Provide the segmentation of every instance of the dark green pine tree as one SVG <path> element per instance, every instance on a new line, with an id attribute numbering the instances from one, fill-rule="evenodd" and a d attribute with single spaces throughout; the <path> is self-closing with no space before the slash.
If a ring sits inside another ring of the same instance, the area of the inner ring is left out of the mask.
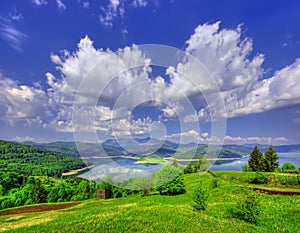
<path id="1" fill-rule="evenodd" d="M 275 150 L 271 145 L 270 147 L 266 149 L 264 156 L 264 171 L 267 172 L 274 172 L 279 167 L 278 156 Z"/>
<path id="2" fill-rule="evenodd" d="M 250 154 L 250 159 L 248 160 L 248 164 L 252 171 L 263 171 L 264 169 L 263 159 L 263 155 L 256 145 L 255 147 L 251 153 Z"/>

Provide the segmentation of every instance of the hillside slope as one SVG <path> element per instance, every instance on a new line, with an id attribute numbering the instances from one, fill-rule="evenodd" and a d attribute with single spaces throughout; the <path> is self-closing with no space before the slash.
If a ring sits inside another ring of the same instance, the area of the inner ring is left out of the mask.
<path id="1" fill-rule="evenodd" d="M 207 174 L 200 176 L 196 174 L 185 175 L 187 187 L 187 193 L 182 195 L 174 196 L 160 196 L 156 195 L 147 197 L 133 196 L 115 199 L 99 200 L 90 200 L 69 209 L 57 211 L 23 214 L 7 216 L 0 216 L 0 231 L 20 232 L 85 232 L 179 232 L 193 233 L 198 232 L 274 232 L 296 232 L 300 227 L 299 215 L 300 201 L 298 196 L 284 196 L 276 195 L 258 194 L 261 201 L 260 216 L 260 220 L 257 225 L 248 223 L 232 216 L 230 211 L 239 201 L 245 197 L 245 190 L 236 186 L 232 179 L 225 180 L 218 178 L 218 184 L 216 188 L 211 188 L 215 178 Z M 210 192 L 207 210 L 202 212 L 195 211 L 193 207 L 192 191 L 197 185 L 200 179 L 210 188 Z M 224 173 L 223 177 L 229 176 L 236 177 L 247 174 L 234 172 Z"/>
<path id="2" fill-rule="evenodd" d="M 85 162 L 80 159 L 63 153 L 51 151 L 44 149 L 39 148 L 34 146 L 0 140 L 0 171 L 8 171 L 17 172 L 30 175 L 60 176 L 62 173 L 70 170 L 82 168 L 86 166 Z"/>

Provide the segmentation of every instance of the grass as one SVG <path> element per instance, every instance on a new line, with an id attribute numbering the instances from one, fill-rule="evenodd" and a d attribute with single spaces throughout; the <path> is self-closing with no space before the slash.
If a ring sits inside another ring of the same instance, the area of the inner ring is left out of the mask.
<path id="1" fill-rule="evenodd" d="M 261 211 L 260 220 L 257 225 L 251 224 L 233 217 L 230 213 L 231 208 L 235 206 L 239 199 L 247 192 L 255 192 L 241 187 L 242 179 L 248 175 L 247 173 L 227 172 L 216 172 L 217 178 L 215 178 L 209 174 L 190 174 L 185 176 L 187 190 L 186 194 L 171 197 L 155 195 L 146 197 L 134 196 L 116 199 L 98 200 L 90 200 L 68 209 L 37 213 L 31 213 L 18 215 L 4 216 L 0 217 L 0 232 L 112 232 L 228 232 L 297 232 L 300 228 L 300 200 L 299 196 L 290 196 L 259 194 L 261 201 Z M 194 210 L 193 206 L 192 193 L 198 182 L 201 178 L 204 184 L 211 188 L 206 211 L 199 212 Z M 214 180 L 217 180 L 217 185 L 213 188 Z"/>

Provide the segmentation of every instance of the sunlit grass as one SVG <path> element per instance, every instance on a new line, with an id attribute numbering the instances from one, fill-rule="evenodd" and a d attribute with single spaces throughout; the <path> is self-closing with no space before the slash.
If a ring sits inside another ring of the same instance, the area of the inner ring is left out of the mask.
<path id="1" fill-rule="evenodd" d="M 17 232 L 133 232 L 249 232 L 297 232 L 300 228 L 300 200 L 299 196 L 287 196 L 259 194 L 261 201 L 261 209 L 260 222 L 256 225 L 248 223 L 232 217 L 230 210 L 244 194 L 245 190 L 240 187 L 241 181 L 233 179 L 231 176 L 245 176 L 245 173 L 225 172 L 216 173 L 220 178 L 215 178 L 208 174 L 190 174 L 185 176 L 187 192 L 186 194 L 175 196 L 161 196 L 157 195 L 145 197 L 136 196 L 132 196 L 124 198 L 101 200 L 90 200 L 71 208 L 62 210 L 0 217 L 0 231 Z M 202 212 L 195 211 L 193 207 L 192 192 L 197 185 L 200 178 L 204 184 L 210 187 L 210 194 L 206 211 Z M 218 186 L 212 189 L 213 180 L 218 179 Z"/>

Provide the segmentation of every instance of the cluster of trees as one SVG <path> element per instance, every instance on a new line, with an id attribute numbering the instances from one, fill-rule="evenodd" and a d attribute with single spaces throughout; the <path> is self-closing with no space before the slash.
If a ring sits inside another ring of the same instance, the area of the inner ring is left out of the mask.
<path id="1" fill-rule="evenodd" d="M 175 195 L 185 193 L 185 185 L 183 171 L 179 168 L 173 165 L 168 165 L 163 167 L 154 174 L 153 178 L 131 178 L 120 183 L 116 183 L 112 181 L 112 179 L 108 177 L 101 182 L 98 187 L 101 188 L 106 189 L 110 191 L 112 196 L 117 198 L 118 197 L 122 197 L 133 194 L 139 194 L 143 196 L 147 196 L 150 192 L 154 191 L 158 191 L 162 195 Z"/>
<path id="2" fill-rule="evenodd" d="M 267 148 L 264 154 L 261 152 L 257 146 L 256 146 L 250 154 L 250 158 L 248 161 L 248 165 L 245 165 L 241 168 L 245 171 L 267 172 L 271 172 L 280 171 L 279 167 L 278 156 L 274 148 L 271 146 Z M 281 169 L 281 171 L 286 172 L 297 172 L 297 169 L 295 165 L 289 162 L 285 162 L 287 163 L 284 163 Z"/>
<path id="3" fill-rule="evenodd" d="M 120 183 L 115 183 L 109 177 L 97 184 L 78 177 L 67 177 L 60 179 L 49 177 L 30 176 L 15 172 L 0 172 L 0 210 L 2 209 L 26 205 L 41 203 L 48 203 L 72 201 L 79 201 L 96 197 L 96 189 L 106 189 L 110 191 L 112 197 L 122 197 L 133 194 L 139 194 L 143 196 L 147 195 L 152 191 L 157 191 L 163 195 L 173 195 L 180 194 L 185 192 L 185 184 L 182 169 L 171 165 L 163 167 L 154 174 L 153 178 L 131 178 Z"/>
<path id="4" fill-rule="evenodd" d="M 278 155 L 277 154 L 273 147 L 271 146 L 267 148 L 264 154 L 261 152 L 257 146 L 256 146 L 250 154 L 250 158 L 248 162 L 248 166 L 243 166 L 243 170 L 257 171 L 264 172 L 273 172 L 279 169 Z"/>
<path id="5" fill-rule="evenodd" d="M 17 172 L 29 175 L 40 176 L 53 176 L 60 177 L 62 173 L 68 171 L 82 168 L 86 166 L 86 164 L 83 160 L 58 152 L 51 151 L 38 148 L 33 146 L 10 142 L 0 140 L 0 167 L 1 171 L 13 172 Z"/>
<path id="6" fill-rule="evenodd" d="M 190 163 L 186 166 L 184 170 L 184 174 L 187 174 L 200 172 L 207 171 L 210 167 L 211 166 L 208 160 L 204 158 L 200 158 L 196 163 Z"/>
<path id="7" fill-rule="evenodd" d="M 71 201 L 84 200 L 95 197 L 95 191 L 97 188 L 96 182 L 90 182 L 86 180 L 76 177 L 70 177 L 63 179 L 57 179 L 49 177 L 37 177 L 29 176 L 22 174 L 14 172 L 0 172 L 0 209 L 40 203 L 45 203 L 62 202 Z"/>

